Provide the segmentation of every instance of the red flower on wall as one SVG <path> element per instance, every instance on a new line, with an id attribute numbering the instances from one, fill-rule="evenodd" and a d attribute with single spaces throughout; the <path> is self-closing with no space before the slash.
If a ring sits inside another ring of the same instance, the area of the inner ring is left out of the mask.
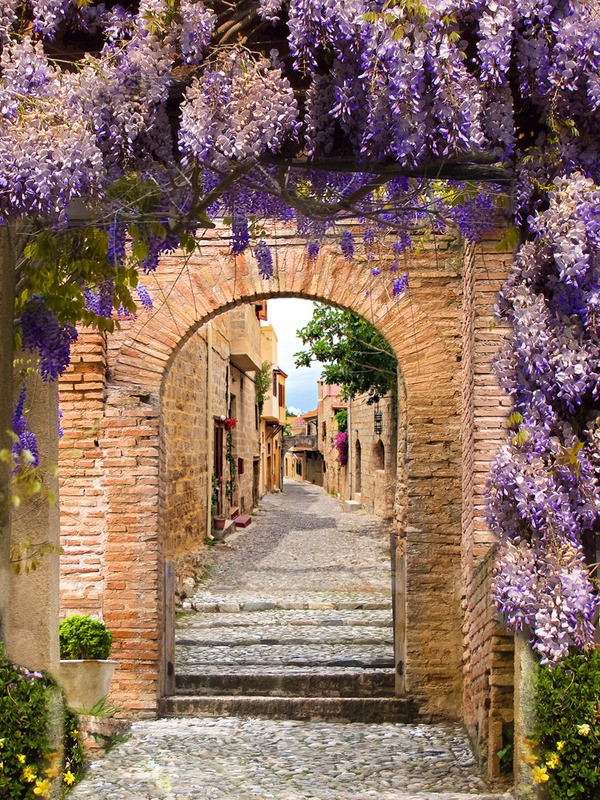
<path id="1" fill-rule="evenodd" d="M 233 430 L 237 425 L 238 420 L 235 418 L 227 418 L 223 420 L 223 425 L 226 430 Z"/>

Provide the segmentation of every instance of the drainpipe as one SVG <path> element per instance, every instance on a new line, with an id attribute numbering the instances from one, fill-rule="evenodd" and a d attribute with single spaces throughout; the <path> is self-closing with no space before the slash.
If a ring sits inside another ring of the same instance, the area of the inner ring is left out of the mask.
<path id="1" fill-rule="evenodd" d="M 207 321 L 207 366 L 206 389 L 206 428 L 207 450 L 207 502 L 206 525 L 207 536 L 211 534 L 212 520 L 211 506 L 212 504 L 212 480 L 214 457 L 214 433 L 213 428 L 214 424 L 213 415 L 213 339 L 212 321 Z"/>
<path id="2" fill-rule="evenodd" d="M 353 500 L 353 491 L 354 475 L 353 464 L 354 456 L 352 430 L 351 424 L 352 420 L 351 410 L 352 406 L 352 399 L 348 399 L 347 429 L 348 433 L 348 485 L 349 499 Z"/>

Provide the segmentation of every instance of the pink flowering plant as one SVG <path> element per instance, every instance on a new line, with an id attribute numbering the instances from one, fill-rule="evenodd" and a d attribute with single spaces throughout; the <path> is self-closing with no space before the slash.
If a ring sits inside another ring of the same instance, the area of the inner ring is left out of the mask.
<path id="1" fill-rule="evenodd" d="M 339 432 L 333 436 L 333 449 L 337 450 L 337 461 L 340 466 L 346 466 L 348 462 L 348 434 L 345 430 L 344 432 Z"/>

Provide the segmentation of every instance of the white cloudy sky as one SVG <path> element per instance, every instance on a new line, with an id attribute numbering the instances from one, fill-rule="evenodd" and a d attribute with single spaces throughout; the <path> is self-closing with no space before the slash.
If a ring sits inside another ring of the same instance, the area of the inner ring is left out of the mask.
<path id="1" fill-rule="evenodd" d="M 268 323 L 272 325 L 278 337 L 278 365 L 288 376 L 286 383 L 286 403 L 288 408 L 297 412 L 305 412 L 317 408 L 317 389 L 316 382 L 321 372 L 320 364 L 315 363 L 309 368 L 295 368 L 293 354 L 304 348 L 296 335 L 296 331 L 306 325 L 312 317 L 314 303 L 311 301 L 293 298 L 287 299 L 269 299 L 267 303 L 268 315 Z"/>

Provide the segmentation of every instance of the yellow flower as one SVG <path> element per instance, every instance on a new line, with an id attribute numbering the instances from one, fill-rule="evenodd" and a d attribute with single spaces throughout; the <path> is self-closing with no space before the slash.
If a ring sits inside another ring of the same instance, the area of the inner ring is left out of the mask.
<path id="1" fill-rule="evenodd" d="M 578 734 L 585 737 L 588 736 L 591 731 L 590 725 L 588 724 L 583 724 L 579 726 L 578 727 Z"/>
<path id="2" fill-rule="evenodd" d="M 539 758 L 539 757 L 534 754 L 530 752 L 526 752 L 523 757 L 524 762 L 529 765 L 534 765 L 538 763 L 540 759 Z"/>
<path id="3" fill-rule="evenodd" d="M 23 769 L 22 776 L 25 781 L 31 783 L 36 779 L 36 769 L 32 766 L 28 765 Z"/>
<path id="4" fill-rule="evenodd" d="M 77 739 L 79 732 L 77 729 L 73 729 L 70 733 L 70 735 L 73 739 Z"/>
<path id="5" fill-rule="evenodd" d="M 0 748 L 3 748 L 6 740 L 5 738 L 0 738 Z"/>
<path id="6" fill-rule="evenodd" d="M 65 783 L 70 786 L 74 783 L 76 779 L 74 774 L 70 771 L 66 771 L 63 778 L 64 783 Z"/>
<path id="7" fill-rule="evenodd" d="M 533 779 L 535 784 L 540 784 L 548 781 L 549 777 L 546 766 L 534 766 L 533 769 Z"/>
<path id="8" fill-rule="evenodd" d="M 558 741 L 556 745 L 556 749 L 559 751 L 561 751 L 564 749 L 565 745 L 565 741 Z"/>
<path id="9" fill-rule="evenodd" d="M 55 778 L 62 772 L 62 766 L 61 751 L 54 751 L 45 756 L 49 766 L 44 770 L 44 774 L 51 779 Z"/>
<path id="10" fill-rule="evenodd" d="M 547 755 L 546 760 L 546 764 L 550 769 L 554 769 L 558 767 L 560 763 L 560 758 L 558 753 L 552 752 Z"/>
<path id="11" fill-rule="evenodd" d="M 33 792 L 36 795 L 43 798 L 48 798 L 50 795 L 51 787 L 50 783 L 48 779 L 41 780 L 37 780 Z"/>
<path id="12" fill-rule="evenodd" d="M 23 754 L 18 754 L 16 757 L 18 762 L 23 765 L 26 761 L 26 756 Z"/>

